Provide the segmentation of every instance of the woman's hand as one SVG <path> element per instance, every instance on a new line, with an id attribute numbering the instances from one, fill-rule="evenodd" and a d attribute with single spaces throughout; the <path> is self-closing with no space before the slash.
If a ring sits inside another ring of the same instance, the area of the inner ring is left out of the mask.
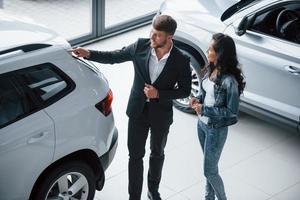
<path id="1" fill-rule="evenodd" d="M 192 106 L 196 103 L 199 103 L 199 100 L 197 98 L 193 97 L 189 100 L 189 106 L 192 107 L 194 107 Z"/>
<path id="2" fill-rule="evenodd" d="M 197 98 L 193 97 L 192 97 L 189 102 L 189 106 L 195 110 L 198 115 L 202 114 L 201 113 L 202 104 L 200 104 L 199 100 Z"/>
<path id="3" fill-rule="evenodd" d="M 201 114 L 202 104 L 198 103 L 194 103 L 192 107 L 196 112 L 198 115 L 201 115 L 202 113 Z"/>

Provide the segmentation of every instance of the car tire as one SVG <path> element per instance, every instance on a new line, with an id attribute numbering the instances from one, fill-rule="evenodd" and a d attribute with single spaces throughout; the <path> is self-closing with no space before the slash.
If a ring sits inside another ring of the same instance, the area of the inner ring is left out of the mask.
<path id="1" fill-rule="evenodd" d="M 63 196 L 75 197 L 77 199 L 89 200 L 93 200 L 95 193 L 96 188 L 95 183 L 95 176 L 93 172 L 92 168 L 82 161 L 70 161 L 72 162 L 65 163 L 56 167 L 50 171 L 40 183 L 37 187 L 36 191 L 32 199 L 44 200 L 53 199 L 62 199 L 62 195 Z M 72 187 L 79 188 L 78 192 L 72 194 Z M 60 182 L 61 191 L 59 191 L 59 182 Z"/>
<path id="2" fill-rule="evenodd" d="M 194 96 L 198 96 L 200 92 L 200 72 L 201 66 L 200 64 L 190 52 L 189 54 L 189 49 L 184 47 L 180 47 L 179 45 L 180 50 L 186 55 L 190 57 L 190 66 L 192 74 L 191 75 L 192 82 L 191 85 L 191 93 L 188 97 L 181 99 L 177 99 L 173 100 L 173 104 L 175 108 L 186 113 L 190 113 L 195 114 L 195 111 L 191 108 L 189 106 L 189 100 Z"/>

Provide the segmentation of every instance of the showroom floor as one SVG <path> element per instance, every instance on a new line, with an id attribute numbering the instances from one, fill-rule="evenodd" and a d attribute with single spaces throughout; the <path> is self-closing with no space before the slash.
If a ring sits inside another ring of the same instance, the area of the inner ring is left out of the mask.
<path id="1" fill-rule="evenodd" d="M 219 165 L 220 169 L 220 173 L 223 178 L 227 195 L 229 200 L 300 200 L 300 137 L 296 134 L 270 124 L 245 114 L 240 113 L 239 124 L 230 127 L 229 133 Z M 197 117 L 193 115 L 182 113 L 174 108 L 174 122 L 171 128 L 166 149 L 166 156 L 161 185 L 160 189 L 163 199 L 174 200 L 197 200 L 204 199 L 204 186 L 205 180 L 203 174 L 202 162 L 203 157 L 198 140 L 196 130 Z M 113 107 L 116 124 L 119 130 L 119 145 L 115 158 L 106 173 L 106 182 L 103 190 L 96 193 L 95 200 L 124 200 L 128 199 L 127 188 L 127 167 L 128 153 L 126 144 L 127 136 L 127 117 L 125 114 L 126 106 L 133 77 L 133 68 L 130 62 L 120 64 L 112 65 L 97 64 L 108 79 L 114 95 Z M 142 28 L 87 46 L 92 49 L 105 50 L 113 50 L 124 46 L 133 42 L 139 37 L 147 37 L 150 30 L 150 25 Z M 144 160 L 146 170 L 148 167 L 149 143 L 148 142 L 147 153 Z M 146 199 L 147 188 L 145 180 L 142 199 Z"/>

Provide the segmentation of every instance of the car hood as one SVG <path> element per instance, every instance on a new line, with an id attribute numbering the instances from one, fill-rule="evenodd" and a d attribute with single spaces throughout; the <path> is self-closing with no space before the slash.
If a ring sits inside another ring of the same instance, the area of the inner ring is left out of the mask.
<path id="1" fill-rule="evenodd" d="M 0 15 L 0 51 L 24 45 L 31 44 L 35 44 L 40 43 L 53 45 L 53 44 L 62 46 L 64 48 L 69 48 L 70 44 L 66 40 L 61 37 L 55 32 L 42 25 L 36 23 L 29 18 L 22 16 L 18 16 L 6 14 L 1 12 Z"/>
<path id="2" fill-rule="evenodd" d="M 197 12 L 201 14 L 201 13 L 207 15 L 214 16 L 220 19 L 221 15 L 230 7 L 239 1 L 237 0 L 191 0 L 187 1 L 177 0 L 166 0 L 162 6 L 162 7 L 166 7 L 174 12 L 178 11 L 179 12 L 183 12 L 190 13 Z"/>
<path id="3" fill-rule="evenodd" d="M 190 29 L 190 26 L 197 28 L 205 29 L 209 32 L 221 32 L 225 29 L 225 24 L 221 21 L 221 17 L 224 12 L 230 7 L 235 4 L 239 0 L 191 0 L 187 1 L 177 0 L 167 0 L 160 6 L 160 13 L 170 15 L 175 18 L 179 25 L 177 31 L 181 31 L 185 32 L 186 29 Z"/>

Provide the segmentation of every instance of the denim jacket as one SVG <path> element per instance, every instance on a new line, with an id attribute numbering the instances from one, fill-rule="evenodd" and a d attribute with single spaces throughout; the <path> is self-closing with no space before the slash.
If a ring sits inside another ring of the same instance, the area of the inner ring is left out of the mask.
<path id="1" fill-rule="evenodd" d="M 207 106 L 204 104 L 202 105 L 201 114 L 208 117 L 208 126 L 212 128 L 218 128 L 228 126 L 236 123 L 237 119 L 239 104 L 239 99 L 238 84 L 236 80 L 233 75 L 228 74 L 224 74 L 220 77 L 219 75 L 212 80 L 215 82 L 214 88 L 215 104 L 212 106 Z M 206 73 L 202 79 L 200 89 L 201 91 L 200 96 L 198 96 L 200 103 L 204 103 L 205 92 L 202 86 L 202 83 L 204 79 L 208 78 L 209 73 Z"/>

